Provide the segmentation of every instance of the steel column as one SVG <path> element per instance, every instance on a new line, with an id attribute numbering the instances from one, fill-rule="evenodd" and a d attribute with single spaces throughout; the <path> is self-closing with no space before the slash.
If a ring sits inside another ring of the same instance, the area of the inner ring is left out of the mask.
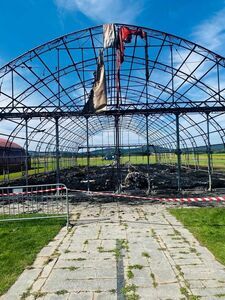
<path id="1" fill-rule="evenodd" d="M 28 186 L 28 118 L 25 118 L 25 174 L 26 186 Z"/>
<path id="2" fill-rule="evenodd" d="M 217 58 L 217 83 L 218 93 L 218 97 L 219 103 L 221 101 L 221 97 L 220 84 L 220 70 L 218 60 Z"/>
<path id="3" fill-rule="evenodd" d="M 174 104 L 174 74 L 173 67 L 174 69 L 173 63 L 174 65 L 173 60 L 173 47 L 172 45 L 170 46 L 171 58 L 170 56 L 171 60 L 171 81 L 172 97 L 172 101 Z"/>
<path id="4" fill-rule="evenodd" d="M 176 147 L 177 163 L 177 188 L 179 192 L 181 189 L 181 152 L 182 154 L 180 147 L 180 137 L 179 118 L 179 114 L 174 115 L 176 116 Z"/>
<path id="5" fill-rule="evenodd" d="M 149 141 L 149 124 L 148 115 L 144 116 L 146 117 L 146 140 L 147 156 L 147 175 L 148 185 L 147 194 L 149 194 L 151 189 L 150 182 L 150 158 Z"/>
<path id="6" fill-rule="evenodd" d="M 210 139 L 209 122 L 209 115 L 207 112 L 206 116 L 207 126 L 207 151 L 208 167 L 208 190 L 211 191 L 212 191 L 212 170 L 211 153 L 211 148 Z"/>
<path id="7" fill-rule="evenodd" d="M 57 48 L 57 73 L 58 89 L 58 96 L 57 94 L 58 98 L 58 106 L 60 109 L 61 104 L 60 95 L 61 97 L 60 92 L 60 50 L 61 49 Z"/>
<path id="8" fill-rule="evenodd" d="M 12 108 L 14 108 L 14 77 L 13 70 L 12 68 L 11 75 L 11 89 L 12 103 Z"/>
<path id="9" fill-rule="evenodd" d="M 121 191 L 121 175 L 120 154 L 120 139 L 119 122 L 119 116 L 115 116 L 115 149 L 116 150 L 115 153 L 116 164 L 117 174 L 117 192 L 120 193 Z"/>
<path id="10" fill-rule="evenodd" d="M 59 183 L 60 179 L 60 166 L 59 162 L 60 158 L 59 147 L 59 122 L 58 124 L 59 119 L 57 116 L 55 119 L 55 125 L 56 141 L 56 183 Z"/>
<path id="11" fill-rule="evenodd" d="M 90 155 L 89 140 L 89 119 L 90 118 L 86 117 L 86 138 L 87 154 L 87 189 L 89 193 L 90 189 L 90 173 L 89 175 L 90 169 L 89 171 L 90 167 Z"/>

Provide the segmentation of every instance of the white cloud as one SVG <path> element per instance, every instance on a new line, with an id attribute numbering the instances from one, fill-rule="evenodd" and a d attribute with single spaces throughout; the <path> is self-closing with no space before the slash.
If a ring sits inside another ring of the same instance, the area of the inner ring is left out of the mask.
<path id="1" fill-rule="evenodd" d="M 210 18 L 209 19 L 204 21 L 194 28 L 192 35 L 191 35 L 197 43 L 210 49 L 211 50 L 221 52 L 224 50 L 225 42 L 225 8 L 219 11 Z"/>
<path id="2" fill-rule="evenodd" d="M 111 22 L 121 22 L 126 23 L 133 22 L 139 15 L 142 11 L 144 6 L 144 0 L 129 0 L 125 1 L 121 0 L 54 0 L 59 9 L 63 10 L 72 11 L 79 11 L 89 18 L 96 21 Z"/>

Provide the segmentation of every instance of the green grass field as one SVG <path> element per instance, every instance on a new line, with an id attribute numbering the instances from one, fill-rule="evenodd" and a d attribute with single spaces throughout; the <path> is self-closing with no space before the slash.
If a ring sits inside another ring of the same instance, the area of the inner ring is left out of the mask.
<path id="1" fill-rule="evenodd" d="M 208 164 L 208 159 L 207 154 L 200 154 L 196 157 L 192 154 L 188 155 L 184 154 L 182 156 L 182 164 L 185 166 L 194 166 L 199 164 L 200 168 L 201 167 L 207 168 Z M 163 164 L 176 164 L 177 160 L 177 158 L 175 154 L 171 154 L 167 153 L 169 154 L 161 154 L 161 157 L 157 156 L 157 159 L 154 154 L 150 155 L 150 163 L 154 165 L 157 161 Z M 225 153 L 215 153 L 213 154 L 212 155 L 212 164 L 214 169 L 221 170 L 225 170 Z M 132 155 L 134 156 L 122 156 L 121 159 L 121 163 L 123 164 L 127 162 L 129 162 L 132 164 L 147 164 L 147 157 L 146 155 L 140 156 L 136 156 Z M 113 161 L 109 160 L 105 160 L 104 158 L 100 157 L 91 157 L 90 160 L 90 165 L 93 166 L 101 166 L 110 164 Z M 87 161 L 86 157 L 81 158 L 81 157 L 77 159 L 77 164 L 81 166 L 85 166 L 87 165 Z"/>
<path id="2" fill-rule="evenodd" d="M 43 219 L 41 220 L 31 220 L 8 222 L 0 222 L 0 295 L 4 294 L 15 281 L 17 278 L 27 266 L 30 266 L 34 260 L 36 256 L 44 246 L 50 242 L 59 231 L 61 227 L 65 225 L 66 221 L 65 219 Z"/>
<path id="3" fill-rule="evenodd" d="M 188 228 L 199 241 L 203 245 L 207 247 L 214 255 L 218 261 L 225 265 L 225 208 L 182 208 L 180 209 L 169 209 L 170 213 L 175 216 L 178 220 L 182 222 L 186 228 Z"/>
<path id="4" fill-rule="evenodd" d="M 35 159 L 32 159 L 31 166 L 32 167 L 28 172 L 29 175 L 31 175 L 48 172 L 52 171 L 56 169 L 56 162 L 55 158 L 49 158 L 47 159 L 41 158 L 39 160 Z M 60 167 L 61 169 L 70 167 L 76 165 L 76 162 L 74 158 L 61 158 L 60 161 Z M 9 180 L 12 180 L 20 178 L 24 176 L 25 176 L 25 172 L 20 171 L 18 172 L 11 172 L 9 175 Z M 0 181 L 4 181 L 4 175 L 0 175 Z"/>

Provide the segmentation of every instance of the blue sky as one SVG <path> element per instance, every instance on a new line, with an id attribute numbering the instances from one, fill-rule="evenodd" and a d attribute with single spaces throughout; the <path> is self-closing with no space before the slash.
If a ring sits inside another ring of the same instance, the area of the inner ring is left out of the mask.
<path id="1" fill-rule="evenodd" d="M 117 22 L 140 25 L 168 32 L 197 42 L 224 56 L 225 36 L 225 0 L 219 0 L 133 0 L 41 0 L 1 0 L 1 7 L 0 30 L 1 37 L 0 50 L 0 63 L 1 65 L 7 62 L 26 51 L 54 38 L 70 32 L 99 24 L 111 22 Z"/>
<path id="2" fill-rule="evenodd" d="M 0 0 L 1 15 L 0 20 L 0 34 L 1 38 L 0 49 L 0 65 L 3 65 L 29 50 L 57 37 L 75 31 L 100 24 L 117 22 L 147 27 L 167 32 L 188 39 L 208 48 L 225 56 L 225 0 Z M 1 123 L 1 129 L 10 132 L 15 124 L 7 123 L 3 126 Z M 217 82 L 215 83 L 208 78 L 206 82 L 214 86 Z M 193 70 L 196 64 L 192 64 L 187 71 Z M 7 90 L 7 81 L 5 79 L 3 87 Z M 17 84 L 17 87 L 23 89 L 23 84 Z M 38 100 L 34 97 L 31 104 Z M 100 142 L 103 137 L 99 137 Z M 202 74 L 201 71 L 196 75 Z M 5 102 L 4 96 L 2 101 Z M 38 98 L 39 103 L 40 95 Z"/>

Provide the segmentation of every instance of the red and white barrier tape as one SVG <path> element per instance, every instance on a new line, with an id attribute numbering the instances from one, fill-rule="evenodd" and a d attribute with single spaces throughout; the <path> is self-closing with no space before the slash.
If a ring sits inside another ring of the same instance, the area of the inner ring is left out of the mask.
<path id="1" fill-rule="evenodd" d="M 109 196 L 117 198 L 124 198 L 128 199 L 145 200 L 159 201 L 172 202 L 183 202 L 181 203 L 188 202 L 209 202 L 216 201 L 218 202 L 225 201 L 225 196 L 204 197 L 198 197 L 178 198 L 167 198 L 161 197 L 163 198 L 155 197 L 151 197 L 135 196 L 124 194 L 120 194 L 104 192 L 96 192 L 92 191 L 88 192 L 84 190 L 72 190 L 70 191 L 85 193 L 89 195 L 104 196 Z M 62 190 L 66 190 L 66 187 L 59 187 L 55 188 L 51 188 L 38 190 L 21 192 L 13 193 L 4 193 L 0 194 L 0 197 L 6 196 L 8 196 L 29 195 L 41 193 L 53 192 Z"/>
<path id="2" fill-rule="evenodd" d="M 165 198 L 151 197 L 135 196 L 123 194 L 119 194 L 103 192 L 95 192 L 91 191 L 89 192 L 82 190 L 71 190 L 75 192 L 80 192 L 85 193 L 89 195 L 110 196 L 118 198 L 134 199 L 139 200 L 153 200 L 157 201 L 174 202 L 183 202 L 181 203 L 188 202 L 209 202 L 216 201 L 218 202 L 225 201 L 225 196 L 205 197 L 199 197 L 179 198 Z"/>
<path id="3" fill-rule="evenodd" d="M 6 196 L 10 196 L 25 195 L 29 195 L 41 193 L 51 192 L 63 190 L 66 190 L 66 187 L 58 187 L 56 188 L 51 188 L 39 190 L 28 191 L 24 192 L 10 193 L 0 193 L 0 197 Z M 9 188 L 10 190 L 10 187 Z"/>

